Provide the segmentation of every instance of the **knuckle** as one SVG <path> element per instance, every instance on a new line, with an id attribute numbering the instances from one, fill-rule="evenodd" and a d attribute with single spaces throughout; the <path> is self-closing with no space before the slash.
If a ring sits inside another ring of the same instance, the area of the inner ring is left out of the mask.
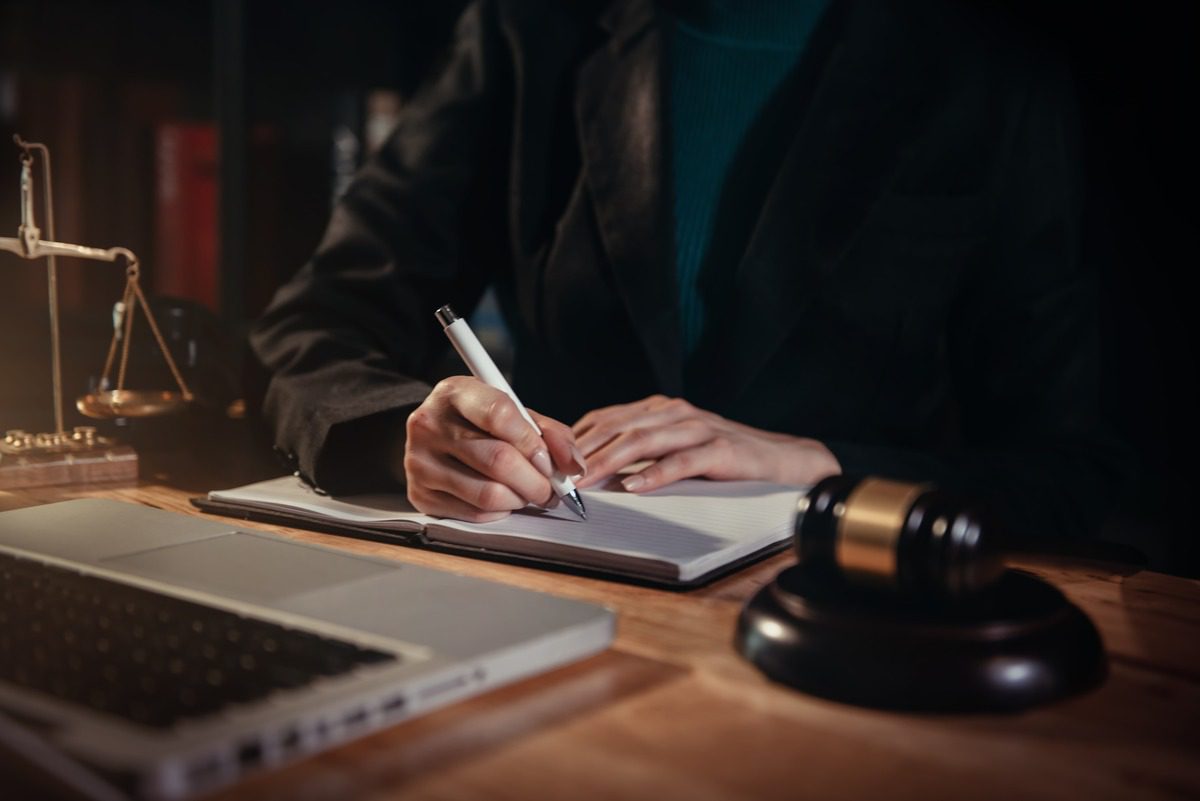
<path id="1" fill-rule="evenodd" d="M 423 405 L 410 413 L 406 422 L 406 430 L 410 437 L 432 429 L 433 414 Z"/>
<path id="2" fill-rule="evenodd" d="M 536 433 L 532 427 L 526 426 L 524 430 L 519 434 L 517 441 L 513 444 L 524 454 L 530 456 L 537 450 L 544 446 L 544 439 Z"/>
<path id="3" fill-rule="evenodd" d="M 643 428 L 636 428 L 626 432 L 625 437 L 628 443 L 635 446 L 645 444 L 651 437 L 651 430 Z"/>
<path id="4" fill-rule="evenodd" d="M 687 401 L 685 399 L 676 397 L 677 398 L 671 398 L 668 402 L 669 409 L 674 412 L 681 413 L 686 413 L 692 411 L 692 405 Z"/>
<path id="5" fill-rule="evenodd" d="M 443 379 L 436 383 L 430 393 L 429 397 L 437 400 L 441 400 L 445 397 L 454 395 L 461 390 L 464 377 L 460 376 L 452 376 Z"/>
<path id="6" fill-rule="evenodd" d="M 488 447 L 485 460 L 488 475 L 498 477 L 507 475 L 517 469 L 519 456 L 510 445 L 500 442 L 494 442 Z"/>
<path id="7" fill-rule="evenodd" d="M 697 452 L 694 450 L 688 450 L 680 452 L 676 456 L 675 463 L 680 470 L 686 474 L 691 474 L 696 470 L 699 461 Z"/>
<path id="8" fill-rule="evenodd" d="M 504 486 L 496 482 L 489 481 L 482 484 L 477 495 L 475 506 L 484 511 L 496 511 L 504 509 L 508 498 L 508 491 Z"/>
<path id="9" fill-rule="evenodd" d="M 407 488 L 406 495 L 408 502 L 417 510 L 424 513 L 431 513 L 433 510 L 423 489 L 419 485 L 411 484 Z"/>
<path id="10" fill-rule="evenodd" d="M 411 450 L 410 446 L 406 446 L 406 450 L 403 459 L 402 463 L 405 475 L 409 482 L 410 489 L 412 488 L 414 479 L 422 477 L 428 472 L 425 460 L 417 453 Z"/>
<path id="11" fill-rule="evenodd" d="M 510 422 L 515 411 L 510 400 L 503 394 L 491 401 L 484 413 L 483 418 L 488 430 L 495 431 L 506 427 Z"/>
<path id="12" fill-rule="evenodd" d="M 712 445 L 715 450 L 718 457 L 723 461 L 728 461 L 732 459 L 736 456 L 737 444 L 733 439 L 725 435 L 719 435 L 713 439 Z"/>

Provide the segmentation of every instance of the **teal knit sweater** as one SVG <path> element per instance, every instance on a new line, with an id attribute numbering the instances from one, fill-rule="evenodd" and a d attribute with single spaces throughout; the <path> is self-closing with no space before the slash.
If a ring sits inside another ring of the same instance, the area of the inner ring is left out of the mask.
<path id="1" fill-rule="evenodd" d="M 705 273 L 705 286 L 721 286 L 721 279 L 710 280 L 713 273 L 730 275 L 736 266 L 729 243 L 713 242 L 726 229 L 744 236 L 749 223 L 761 208 L 762 197 L 736 197 L 732 169 L 776 169 L 783 153 L 756 151 L 756 126 L 789 71 L 796 65 L 826 4 L 825 0 L 697 0 L 686 4 L 674 3 L 664 16 L 667 37 L 670 164 L 673 193 L 675 263 L 685 350 L 690 355 L 699 341 L 708 315 L 706 305 L 715 299 L 702 296 L 700 277 Z M 743 218 L 739 221 L 718 220 L 718 214 Z"/>

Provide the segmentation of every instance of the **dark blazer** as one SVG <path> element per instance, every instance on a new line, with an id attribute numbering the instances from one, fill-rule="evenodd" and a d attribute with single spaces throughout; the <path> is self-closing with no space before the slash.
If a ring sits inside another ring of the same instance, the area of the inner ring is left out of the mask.
<path id="1" fill-rule="evenodd" d="M 252 346 L 273 375 L 264 406 L 280 444 L 306 476 L 334 492 L 368 487 L 394 476 L 405 415 L 427 395 L 431 373 L 448 346 L 432 312 L 445 302 L 469 311 L 493 282 L 515 339 L 515 388 L 529 406 L 570 423 L 590 409 L 664 392 L 756 427 L 822 439 L 848 471 L 933 480 L 974 490 L 1005 509 L 1018 534 L 1075 536 L 1092 529 L 1120 471 L 1098 415 L 1096 334 L 1090 277 L 1077 264 L 1077 147 L 1069 82 L 1051 59 L 1004 27 L 1003 20 L 963 4 L 876 0 L 833 4 L 784 91 L 786 112 L 774 124 L 783 160 L 757 191 L 762 207 L 726 283 L 706 287 L 718 309 L 686 377 L 674 280 L 664 90 L 664 37 L 653 2 L 616 3 L 593 14 L 572 3 L 484 0 L 467 10 L 445 67 L 408 106 L 399 127 L 341 200 L 315 257 L 277 295 L 252 335 Z"/>

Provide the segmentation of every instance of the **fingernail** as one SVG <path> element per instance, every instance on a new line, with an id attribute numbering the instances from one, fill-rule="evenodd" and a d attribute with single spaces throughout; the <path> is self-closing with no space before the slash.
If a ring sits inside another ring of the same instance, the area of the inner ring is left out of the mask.
<path id="1" fill-rule="evenodd" d="M 574 474 L 581 477 L 587 474 L 587 468 L 584 456 L 577 446 L 573 445 L 572 444 L 571 449 L 572 458 L 575 463 L 576 470 Z"/>
<path id="2" fill-rule="evenodd" d="M 625 490 L 631 492 L 635 491 L 645 485 L 646 479 L 642 476 L 638 474 L 634 474 L 623 479 L 621 483 Z"/>
<path id="3" fill-rule="evenodd" d="M 554 471 L 553 464 L 547 451 L 542 448 L 535 452 L 531 458 L 531 462 L 544 476 L 548 478 L 552 476 Z"/>

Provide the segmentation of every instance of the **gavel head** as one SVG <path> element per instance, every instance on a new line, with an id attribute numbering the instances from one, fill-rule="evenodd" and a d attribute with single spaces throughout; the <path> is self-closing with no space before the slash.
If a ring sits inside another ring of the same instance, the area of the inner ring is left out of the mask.
<path id="1" fill-rule="evenodd" d="M 855 585 L 902 593 L 959 597 L 975 593 L 997 579 L 1004 568 L 994 541 L 996 533 L 975 504 L 928 484 L 913 484 L 877 478 L 839 475 L 826 478 L 814 485 L 800 501 L 794 527 L 794 548 L 801 566 L 841 577 Z"/>

